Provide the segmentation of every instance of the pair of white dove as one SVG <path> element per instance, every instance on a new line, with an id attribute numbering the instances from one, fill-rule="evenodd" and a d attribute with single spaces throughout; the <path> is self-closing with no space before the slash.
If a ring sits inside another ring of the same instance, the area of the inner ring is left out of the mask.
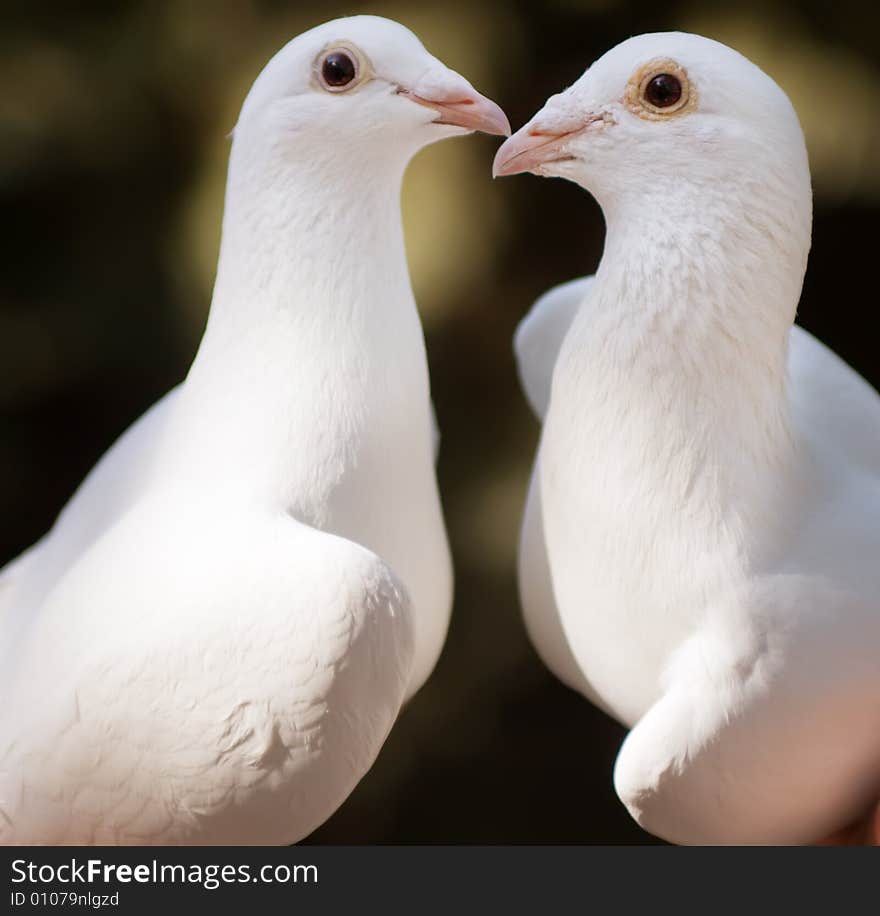
<path id="1" fill-rule="evenodd" d="M 409 158 L 428 143 L 475 129 L 509 134 L 503 111 L 429 54 L 410 31 L 386 19 L 357 17 L 327 23 L 293 40 L 268 63 L 244 103 L 233 138 L 217 279 L 206 333 L 187 378 L 124 434 L 92 471 L 47 535 L 0 575 L 0 838 L 7 843 L 285 843 L 300 839 L 329 817 L 370 767 L 403 704 L 428 678 L 444 642 L 451 604 L 451 568 L 435 478 L 432 415 L 423 337 L 409 283 L 399 212 L 399 189 Z M 798 843 L 816 840 L 866 811 L 880 786 L 880 397 L 826 347 L 792 325 L 811 240 L 811 191 L 804 139 L 784 92 L 740 54 L 702 37 L 668 32 L 632 38 L 610 51 L 499 149 L 494 171 L 566 176 L 595 194 L 605 213 L 608 239 L 597 275 L 555 289 L 540 300 L 518 330 L 516 346 L 524 388 L 544 427 L 523 526 L 520 582 L 527 627 L 540 655 L 561 679 L 632 728 L 614 768 L 617 793 L 645 829 L 680 843 Z"/>

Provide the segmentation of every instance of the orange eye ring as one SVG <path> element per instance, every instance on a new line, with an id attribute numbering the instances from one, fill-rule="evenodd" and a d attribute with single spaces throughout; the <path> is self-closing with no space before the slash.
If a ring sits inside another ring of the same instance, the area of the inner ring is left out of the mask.
<path id="1" fill-rule="evenodd" d="M 633 113 L 646 120 L 660 120 L 695 110 L 697 103 L 697 93 L 686 72 L 676 61 L 669 59 L 656 59 L 646 63 L 635 72 L 630 79 L 625 93 L 624 102 Z"/>

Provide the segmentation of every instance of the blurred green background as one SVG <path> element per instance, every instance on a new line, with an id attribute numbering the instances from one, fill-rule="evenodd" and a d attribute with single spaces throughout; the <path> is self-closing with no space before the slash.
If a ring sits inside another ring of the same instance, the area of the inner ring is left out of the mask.
<path id="1" fill-rule="evenodd" d="M 762 66 L 793 98 L 808 137 L 816 196 L 814 246 L 800 312 L 802 321 L 877 386 L 880 381 L 876 270 L 880 192 L 880 6 L 867 2 L 625 2 L 621 0 L 556 0 L 552 2 L 330 2 L 119 0 L 112 2 L 0 2 L 0 237 L 3 262 L 0 302 L 0 565 L 42 535 L 84 474 L 121 431 L 185 374 L 204 325 L 216 263 L 229 133 L 246 90 L 270 55 L 295 34 L 334 16 L 368 11 L 396 18 L 415 30 L 429 49 L 502 105 L 516 128 L 604 51 L 633 33 L 671 29 L 698 31 L 732 45 Z M 574 185 L 524 176 L 492 183 L 489 172 L 497 140 L 475 137 L 436 145 L 418 156 L 405 181 L 404 206 L 410 266 L 426 332 L 435 401 L 443 436 L 439 474 L 457 572 L 455 609 L 449 640 L 435 675 L 399 720 L 373 769 L 338 813 L 311 837 L 316 842 L 626 843 L 651 841 L 629 819 L 611 788 L 611 767 L 623 730 L 546 673 L 526 640 L 519 613 L 514 574 L 519 518 L 538 430 L 518 390 L 510 345 L 514 327 L 536 296 L 550 285 L 596 268 L 604 229 L 597 205 Z"/>

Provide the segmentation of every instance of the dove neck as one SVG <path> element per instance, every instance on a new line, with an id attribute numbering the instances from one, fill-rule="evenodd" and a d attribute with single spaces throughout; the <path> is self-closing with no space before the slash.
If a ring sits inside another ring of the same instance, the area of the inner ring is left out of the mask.
<path id="1" fill-rule="evenodd" d="M 715 400 L 723 393 L 738 405 L 783 398 L 789 334 L 801 292 L 810 243 L 811 205 L 808 179 L 805 187 L 797 180 L 775 193 L 755 194 L 746 181 L 679 188 L 675 194 L 658 192 L 655 200 L 644 192 L 603 204 L 607 225 L 606 242 L 592 298 L 597 345 L 609 354 L 622 346 L 635 367 L 654 374 L 665 369 L 696 394 L 704 391 Z M 618 328 L 612 339 L 599 340 L 601 326 Z"/>
<path id="2" fill-rule="evenodd" d="M 801 288 L 809 243 L 809 205 L 774 213 L 772 203 L 733 201 L 720 190 L 717 196 L 701 194 L 701 210 L 693 210 L 694 201 L 647 200 L 604 207 L 607 223 L 606 245 L 593 287 L 571 330 L 554 377 L 554 395 L 565 410 L 564 424 L 572 430 L 586 430 L 603 444 L 593 463 L 608 459 L 607 479 L 640 480 L 669 515 L 684 505 L 742 506 L 745 493 L 757 494 L 750 505 L 772 507 L 780 496 L 763 492 L 775 481 L 792 477 L 792 439 L 786 392 L 786 365 L 790 330 Z"/>
<path id="3" fill-rule="evenodd" d="M 205 341 L 213 344 L 215 338 L 238 347 L 255 336 L 275 337 L 286 329 L 293 338 L 287 342 L 306 348 L 324 335 L 336 342 L 343 331 L 365 331 L 391 317 L 386 311 L 411 304 L 399 204 L 405 161 L 390 156 L 357 156 L 291 149 L 283 143 L 256 143 L 246 134 L 235 139 L 231 154 L 218 270 Z M 383 296 L 371 296 L 378 285 Z M 368 309 L 372 320 L 364 320 Z"/>
<path id="4" fill-rule="evenodd" d="M 201 346 L 186 381 L 180 423 L 195 458 L 208 452 L 223 456 L 225 468 L 247 467 L 236 479 L 255 482 L 272 492 L 312 493 L 316 500 L 354 467 L 365 466 L 364 451 L 374 452 L 382 435 L 424 435 L 427 450 L 430 433 L 428 382 L 423 335 L 409 280 L 402 231 L 399 197 L 405 162 L 337 163 L 328 158 L 298 156 L 293 163 L 288 150 L 247 148 L 237 138 L 231 156 L 220 258 L 210 315 Z"/>
<path id="5" fill-rule="evenodd" d="M 232 388 L 229 397 L 248 397 L 247 382 L 284 389 L 312 385 L 336 366 L 341 369 L 348 360 L 387 359 L 394 363 L 396 352 L 421 342 L 421 330 L 412 295 L 405 254 L 400 208 L 400 191 L 406 162 L 394 157 L 335 155 L 329 150 L 299 150 L 281 141 L 261 143 L 245 133 L 234 140 L 230 161 L 220 254 L 210 316 L 190 378 L 209 377 L 213 391 Z"/>

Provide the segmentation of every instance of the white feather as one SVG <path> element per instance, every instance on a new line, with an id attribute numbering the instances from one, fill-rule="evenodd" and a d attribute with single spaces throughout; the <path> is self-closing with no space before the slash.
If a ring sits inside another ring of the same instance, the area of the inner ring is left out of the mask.
<path id="1" fill-rule="evenodd" d="M 593 192 L 604 208 L 608 231 L 602 262 L 566 333 L 550 333 L 545 347 L 530 355 L 521 335 L 517 345 L 528 398 L 541 414 L 547 366 L 553 362 L 552 388 L 526 516 L 520 574 L 527 619 L 543 656 L 560 676 L 632 727 L 617 759 L 614 784 L 631 813 L 649 831 L 681 843 L 799 843 L 817 840 L 865 811 L 880 789 L 880 396 L 822 344 L 792 325 L 810 242 L 811 198 L 806 152 L 797 119 L 781 89 L 742 56 L 707 39 L 670 32 L 631 39 L 611 51 L 536 116 L 546 136 L 556 119 L 570 129 L 573 111 L 595 128 L 565 140 L 559 161 L 541 166 L 541 173 L 568 176 Z M 631 75 L 658 59 L 673 60 L 685 70 L 699 101 L 693 111 L 665 121 L 638 117 L 623 102 Z"/>
<path id="2" fill-rule="evenodd" d="M 0 839 L 20 843 L 288 843 L 305 836 L 336 809 L 373 762 L 402 704 L 427 679 L 443 645 L 451 603 L 451 567 L 433 466 L 434 434 L 423 335 L 409 284 L 398 205 L 404 167 L 420 146 L 464 131 L 432 122 L 437 114 L 397 92 L 427 74 L 457 90 L 469 84 L 429 55 L 411 32 L 387 20 L 359 17 L 328 23 L 292 41 L 265 67 L 244 104 L 232 145 L 218 274 L 208 326 L 188 377 L 129 430 L 98 464 L 46 537 L 0 575 L 3 712 L 0 716 Z M 349 94 L 322 92 L 314 83 L 313 62 L 329 41 L 355 43 L 368 58 L 373 78 Z"/>

